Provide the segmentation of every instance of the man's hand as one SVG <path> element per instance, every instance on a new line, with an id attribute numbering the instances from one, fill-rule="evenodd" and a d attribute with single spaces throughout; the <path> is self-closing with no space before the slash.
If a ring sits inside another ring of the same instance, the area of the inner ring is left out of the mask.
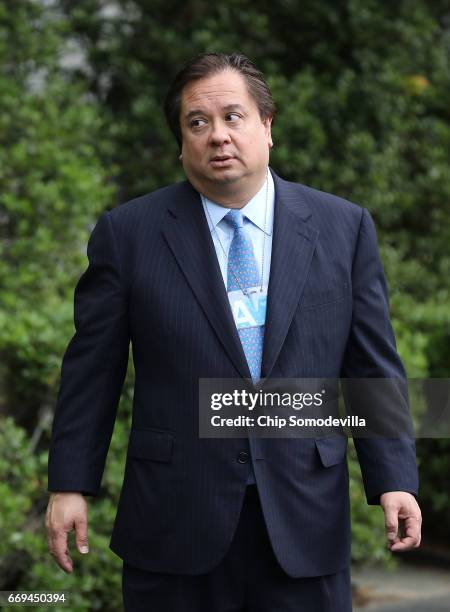
<path id="1" fill-rule="evenodd" d="M 421 527 L 422 521 L 421 512 L 414 496 L 409 493 L 402 491 L 394 491 L 382 494 L 380 500 L 385 516 L 385 525 L 389 548 L 393 552 L 404 551 L 419 547 L 421 539 Z M 400 525 L 400 536 L 398 533 Z"/>
<path id="2" fill-rule="evenodd" d="M 88 535 L 87 506 L 86 500 L 81 493 L 71 492 L 51 493 L 46 514 L 45 524 L 47 531 L 48 547 L 56 562 L 62 569 L 68 573 L 73 572 L 73 563 L 68 550 L 67 534 L 74 529 L 76 542 L 77 547 L 80 553 L 84 554 L 88 553 Z"/>

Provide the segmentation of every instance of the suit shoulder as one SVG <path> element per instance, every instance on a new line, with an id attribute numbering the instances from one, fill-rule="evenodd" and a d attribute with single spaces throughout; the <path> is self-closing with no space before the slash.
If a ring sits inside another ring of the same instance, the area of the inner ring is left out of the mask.
<path id="1" fill-rule="evenodd" d="M 283 181 L 278 183 L 283 200 L 292 210 L 298 209 L 309 224 L 319 231 L 320 240 L 323 244 L 327 244 L 329 248 L 342 251 L 348 248 L 352 251 L 357 242 L 363 222 L 364 217 L 369 216 L 363 207 L 344 198 L 300 183 Z"/>
<path id="2" fill-rule="evenodd" d="M 182 188 L 184 182 L 174 184 L 165 186 L 154 191 L 132 199 L 117 206 L 110 211 L 113 220 L 119 224 L 137 222 L 145 218 L 150 215 L 155 219 L 160 215 L 165 213 L 169 203 L 177 198 L 178 193 Z"/>
<path id="3" fill-rule="evenodd" d="M 298 183 L 292 183 L 296 185 L 303 198 L 307 200 L 311 208 L 312 212 L 316 211 L 331 214 L 347 215 L 351 218 L 360 220 L 364 210 L 362 206 L 338 195 L 333 194 L 305 185 Z"/>

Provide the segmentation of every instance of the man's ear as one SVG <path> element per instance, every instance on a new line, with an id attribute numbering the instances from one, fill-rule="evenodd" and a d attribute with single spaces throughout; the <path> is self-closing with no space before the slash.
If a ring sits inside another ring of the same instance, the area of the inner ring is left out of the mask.
<path id="1" fill-rule="evenodd" d="M 272 117 L 268 117 L 262 121 L 265 128 L 267 140 L 270 149 L 271 148 L 273 147 L 273 142 L 271 133 Z"/>

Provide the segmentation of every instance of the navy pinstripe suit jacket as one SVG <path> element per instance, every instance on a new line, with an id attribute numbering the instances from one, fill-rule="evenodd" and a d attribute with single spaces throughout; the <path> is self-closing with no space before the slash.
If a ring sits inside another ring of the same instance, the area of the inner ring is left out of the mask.
<path id="1" fill-rule="evenodd" d="M 217 565 L 226 552 L 236 529 L 250 466 L 236 461 L 240 451 L 250 450 L 269 536 L 280 564 L 290 576 L 313 576 L 336 572 L 348 565 L 350 558 L 350 530 L 346 438 L 292 439 L 198 439 L 198 378 L 251 377 L 230 311 L 227 296 L 198 193 L 187 181 L 153 192 L 102 214 L 88 244 L 89 265 L 75 289 L 75 333 L 65 353 L 49 457 L 49 490 L 98 494 L 126 369 L 130 340 L 136 373 L 132 422 L 123 484 L 110 548 L 130 564 L 152 571 L 192 574 L 206 573 Z M 345 200 L 298 184 L 284 181 L 273 172 L 276 196 L 273 243 L 262 376 L 275 378 L 404 377 L 404 371 L 396 349 L 389 318 L 386 284 L 378 253 L 374 225 L 367 211 Z M 368 503 L 376 503 L 383 491 L 402 490 L 418 493 L 414 441 L 406 439 L 359 439 L 355 440 Z"/>

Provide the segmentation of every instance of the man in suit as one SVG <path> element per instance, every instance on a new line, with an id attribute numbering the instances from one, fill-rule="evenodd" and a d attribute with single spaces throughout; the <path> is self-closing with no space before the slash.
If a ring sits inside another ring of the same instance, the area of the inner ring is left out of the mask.
<path id="1" fill-rule="evenodd" d="M 132 419 L 124 480 L 110 546 L 123 560 L 123 592 L 125 609 L 161 611 L 344 612 L 351 610 L 349 496 L 345 436 L 293 439 L 198 437 L 199 379 L 364 378 L 405 379 L 389 320 L 386 287 L 371 217 L 367 211 L 341 198 L 281 179 L 268 167 L 274 106 L 265 78 L 244 55 L 206 54 L 193 59 L 177 74 L 164 105 L 168 122 L 179 143 L 187 181 L 158 190 L 101 215 L 88 244 L 89 265 L 75 291 L 75 332 L 64 357 L 49 458 L 49 504 L 46 520 L 50 550 L 64 571 L 73 571 L 66 534 L 74 528 L 79 552 L 88 552 L 86 496 L 98 494 L 126 368 L 131 340 L 136 375 Z M 421 513 L 415 498 L 418 486 L 414 441 L 408 437 L 355 439 L 368 503 L 382 505 L 390 549 L 397 552 L 419 546 Z M 234 317 L 233 298 L 248 300 L 257 295 L 259 318 L 252 326 Z"/>

